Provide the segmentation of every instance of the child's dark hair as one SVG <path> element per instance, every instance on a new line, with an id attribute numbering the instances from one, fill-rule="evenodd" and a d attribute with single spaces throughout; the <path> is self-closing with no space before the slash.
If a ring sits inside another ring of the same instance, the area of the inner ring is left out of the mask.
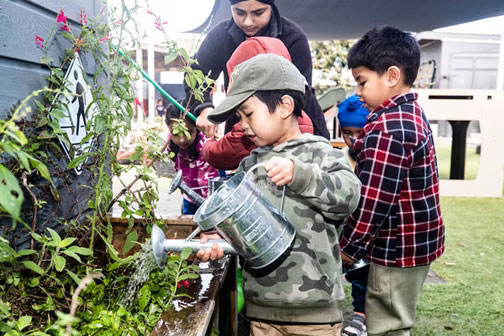
<path id="1" fill-rule="evenodd" d="M 415 38 L 410 34 L 390 26 L 383 26 L 381 27 L 376 27 L 369 31 L 350 49 L 347 59 L 349 68 L 351 69 L 363 66 L 381 75 L 386 72 L 390 66 L 398 66 L 404 74 L 404 84 L 411 86 L 415 81 L 420 63 L 420 48 Z"/>
<path id="2" fill-rule="evenodd" d="M 294 106 L 293 115 L 299 118 L 302 114 L 302 110 L 304 107 L 305 101 L 304 94 L 301 92 L 293 90 L 274 90 L 270 91 L 257 91 L 253 94 L 267 106 L 270 113 L 273 113 L 278 105 L 282 102 L 282 97 L 285 95 L 291 96 L 294 101 Z"/>
<path id="3" fill-rule="evenodd" d="M 183 112 L 172 103 L 170 103 L 166 108 L 165 122 L 168 127 L 171 120 L 174 119 L 182 119 Z M 199 155 L 197 148 L 198 140 L 197 142 L 197 138 L 187 149 L 190 159 L 193 160 L 197 159 Z M 169 147 L 169 151 L 175 154 L 174 159 L 175 159 L 179 149 L 177 145 L 170 139 Z M 197 127 L 196 126 L 195 122 L 187 116 L 184 118 L 184 122 L 193 126 L 193 127 Z M 185 108 L 185 100 L 181 100 L 177 102 Z"/>

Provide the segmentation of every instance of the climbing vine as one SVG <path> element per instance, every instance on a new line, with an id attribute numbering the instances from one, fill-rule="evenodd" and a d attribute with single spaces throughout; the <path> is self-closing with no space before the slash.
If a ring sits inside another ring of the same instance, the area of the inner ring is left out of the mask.
<path id="1" fill-rule="evenodd" d="M 145 335 L 150 331 L 163 311 L 171 308 L 173 299 L 180 295 L 178 290 L 187 286 L 195 279 L 197 267 L 188 261 L 190 249 L 170 257 L 165 268 L 148 268 L 148 277 L 128 307 L 119 302 L 134 271 L 133 262 L 146 254 L 139 253 L 125 257 L 140 240 L 134 218 L 143 217 L 143 229 L 148 235 L 153 224 L 163 227 L 164 223 L 154 214 L 159 191 L 150 166 L 155 161 L 169 160 L 166 145 L 156 129 L 147 131 L 145 143 L 137 147 L 131 159 L 151 163 L 147 165 L 122 165 L 115 159 L 122 140 L 131 130 L 136 101 L 134 83 L 140 77 L 135 65 L 119 53 L 137 49 L 139 32 L 129 30 L 140 10 L 152 15 L 154 26 L 165 34 L 167 54 L 165 62 L 169 63 L 177 57 L 183 59 L 186 83 L 193 89 L 190 99 L 201 99 L 212 82 L 206 75 L 189 67 L 195 62 L 184 49 L 168 38 L 165 28 L 166 23 L 146 5 L 142 6 L 136 1 L 121 0 L 118 7 L 110 6 L 94 19 L 81 12 L 79 31 L 71 26 L 63 9 L 59 11 L 49 35 L 35 37 L 34 48 L 40 48 L 45 54 L 40 60 L 48 69 L 47 87 L 35 91 L 11 109 L 6 120 L 0 121 L 0 219 L 9 219 L 11 231 L 22 229 L 30 241 L 29 248 L 16 249 L 0 235 L 0 333 L 9 335 Z M 90 57 L 96 63 L 96 71 L 91 81 L 92 101 L 86 112 L 95 111 L 86 122 L 86 134 L 80 145 L 92 144 L 88 151 L 73 150 L 67 135 L 60 127 L 60 122 L 67 117 L 68 105 L 76 96 L 70 90 L 64 73 L 76 53 Z M 75 176 L 75 167 L 89 173 L 88 183 L 83 189 L 89 193 L 87 207 L 71 220 L 59 218 L 62 230 L 40 227 L 38 212 L 45 212 L 48 204 L 58 202 L 66 195 Z M 112 243 L 113 233 L 109 210 L 117 202 L 128 225 L 124 250 L 118 252 Z M 60 60 L 51 59 L 48 51 L 56 46 L 54 42 L 61 37 L 70 43 Z M 119 176 L 133 169 L 136 181 L 141 181 L 142 187 L 133 191 L 130 184 L 123 182 Z M 72 160 L 63 166 L 58 158 L 64 157 L 62 144 L 69 148 Z M 123 187 L 118 196 L 112 193 L 112 177 L 118 178 Z M 187 131 L 182 121 L 177 129 L 183 133 Z"/>

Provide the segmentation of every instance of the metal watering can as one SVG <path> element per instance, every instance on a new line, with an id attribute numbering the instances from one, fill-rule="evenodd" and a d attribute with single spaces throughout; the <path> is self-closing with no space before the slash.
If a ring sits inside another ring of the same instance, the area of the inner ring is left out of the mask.
<path id="1" fill-rule="evenodd" d="M 271 264 L 288 249 L 295 237 L 296 231 L 294 227 L 285 217 L 267 198 L 263 197 L 259 189 L 247 176 L 253 170 L 264 165 L 263 163 L 254 165 L 247 173 L 243 172 L 236 174 L 217 189 L 200 207 L 194 216 L 194 221 L 200 226 L 185 240 L 167 240 L 162 230 L 155 226 L 153 228 L 151 241 L 155 259 L 161 267 L 166 261 L 168 251 L 179 251 L 185 247 L 190 247 L 194 250 L 210 247 L 215 243 L 222 247 L 225 253 L 236 253 L 242 256 L 252 268 L 262 268 Z M 205 244 L 201 244 L 199 240 L 191 240 L 200 230 L 206 230 L 216 229 L 225 240 L 212 240 Z M 285 186 L 282 197 L 282 210 L 285 193 Z"/>

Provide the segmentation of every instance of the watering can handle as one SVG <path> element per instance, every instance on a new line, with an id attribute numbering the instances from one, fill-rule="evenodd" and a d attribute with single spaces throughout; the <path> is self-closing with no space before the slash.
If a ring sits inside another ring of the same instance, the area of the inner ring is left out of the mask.
<path id="1" fill-rule="evenodd" d="M 264 169 L 265 163 L 266 162 L 259 162 L 261 163 L 257 163 L 247 170 L 246 174 L 244 178 L 245 180 L 249 174 L 254 170 L 258 168 L 263 167 Z M 286 186 L 284 185 L 283 187 L 282 194 L 280 210 L 283 214 L 283 211 L 285 195 Z"/>

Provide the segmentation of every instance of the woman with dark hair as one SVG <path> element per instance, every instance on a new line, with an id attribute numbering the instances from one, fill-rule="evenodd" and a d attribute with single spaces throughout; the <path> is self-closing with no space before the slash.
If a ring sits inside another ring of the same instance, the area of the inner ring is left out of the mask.
<path id="1" fill-rule="evenodd" d="M 201 70 L 205 74 L 210 73 L 210 77 L 215 80 L 224 71 L 224 85 L 227 91 L 229 83 L 229 75 L 225 65 L 237 47 L 248 38 L 256 36 L 274 37 L 280 39 L 287 48 L 294 64 L 306 79 L 308 87 L 305 96 L 305 106 L 304 110 L 313 122 L 314 134 L 329 138 L 329 134 L 321 108 L 316 99 L 313 88 L 311 88 L 312 76 L 312 59 L 307 37 L 302 29 L 294 22 L 281 16 L 273 0 L 230 0 L 232 15 L 232 19 L 221 22 L 210 31 L 201 45 L 195 56 L 199 63 L 191 65 L 193 68 Z M 215 137 L 216 126 L 208 121 L 207 115 L 214 107 L 208 90 L 205 94 L 203 103 L 193 100 L 190 105 L 192 113 L 198 117 L 196 124 L 198 128 L 204 133 L 207 138 Z M 238 120 L 233 116 L 226 123 L 226 132 L 230 131 L 232 127 Z M 186 85 L 186 97 L 190 96 L 190 90 Z"/>

